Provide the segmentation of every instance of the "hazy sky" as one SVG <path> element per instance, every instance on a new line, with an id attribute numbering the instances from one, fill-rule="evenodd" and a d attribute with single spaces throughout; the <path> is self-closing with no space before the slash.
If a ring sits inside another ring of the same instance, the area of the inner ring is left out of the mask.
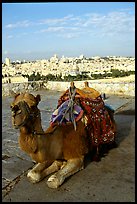
<path id="1" fill-rule="evenodd" d="M 66 57 L 77 57 L 82 54 L 87 57 L 98 56 L 106 56 L 110 55 L 121 56 L 135 56 L 135 2 L 80 2 L 76 3 L 72 2 L 59 2 L 55 3 L 2 3 L 2 57 L 3 61 L 7 57 L 11 58 L 11 60 L 22 59 L 28 60 L 41 59 L 43 58 L 48 59 L 56 53 L 60 58 L 63 54 Z"/>

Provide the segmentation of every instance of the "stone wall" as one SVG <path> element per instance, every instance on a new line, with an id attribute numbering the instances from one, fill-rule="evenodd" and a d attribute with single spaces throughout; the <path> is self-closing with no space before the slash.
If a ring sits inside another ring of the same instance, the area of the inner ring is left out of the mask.
<path id="1" fill-rule="evenodd" d="M 28 82 L 28 78 L 27 77 L 19 76 L 16 76 L 12 77 L 6 77 L 2 78 L 2 83 L 16 83 L 23 82 L 21 83 Z"/>
<path id="2" fill-rule="evenodd" d="M 42 88 L 45 88 L 42 81 L 38 81 L 34 82 L 27 82 L 21 83 L 23 82 L 17 83 L 8 83 L 2 84 L 2 96 L 8 96 L 10 95 L 12 91 L 16 93 L 19 92 L 30 91 L 28 92 L 35 91 L 36 91 Z"/>
<path id="3" fill-rule="evenodd" d="M 37 82 L 33 82 L 17 83 L 12 83 L 2 84 L 2 96 L 6 96 L 10 95 L 11 91 L 17 92 L 26 91 L 24 90 L 31 92 L 31 91 L 35 91 L 40 89 L 44 89 L 61 91 L 65 91 L 70 86 L 70 82 L 64 82 L 50 81 L 46 82 L 38 81 Z M 111 81 L 105 82 L 99 80 L 97 81 L 89 80 L 89 86 L 95 89 L 101 93 L 112 94 L 130 96 L 135 96 L 135 82 L 123 82 L 125 81 L 115 82 Z M 84 86 L 84 81 L 75 81 L 75 86 L 78 88 L 83 88 Z"/>

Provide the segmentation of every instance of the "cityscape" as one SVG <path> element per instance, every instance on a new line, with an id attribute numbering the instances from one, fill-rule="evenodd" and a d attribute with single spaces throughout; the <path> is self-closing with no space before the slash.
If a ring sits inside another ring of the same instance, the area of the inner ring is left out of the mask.
<path id="1" fill-rule="evenodd" d="M 5 58 L 5 63 L 2 63 L 2 83 L 13 82 L 27 82 L 28 78 L 22 76 L 26 75 L 30 76 L 30 75 L 39 73 L 41 76 L 45 76 L 49 74 L 56 75 L 56 76 L 61 75 L 63 79 L 64 77 L 69 75 L 74 76 L 78 74 L 86 73 L 90 76 L 93 73 L 99 74 L 100 73 L 102 74 L 106 72 L 108 73 L 111 72 L 111 69 L 115 69 L 127 71 L 135 71 L 135 58 L 133 57 L 123 57 L 109 56 L 103 57 L 95 56 L 90 58 L 86 58 L 83 54 L 78 57 L 66 57 L 62 56 L 61 58 L 58 58 L 57 54 L 56 54 L 49 59 L 45 59 L 33 61 L 21 61 L 17 60 L 11 62 L 9 58 Z"/>
<path id="2" fill-rule="evenodd" d="M 29 77 L 32 75 L 48 76 L 47 75 L 59 76 L 63 79 L 68 76 L 86 75 L 90 77 L 94 74 L 98 74 L 111 73 L 112 69 L 127 71 L 135 71 L 135 6 L 134 2 L 59 2 L 55 2 L 53 3 L 35 3 L 31 4 L 25 3 L 17 4 L 19 3 L 3 3 L 2 6 L 2 59 L 2 83 L 27 82 Z"/>

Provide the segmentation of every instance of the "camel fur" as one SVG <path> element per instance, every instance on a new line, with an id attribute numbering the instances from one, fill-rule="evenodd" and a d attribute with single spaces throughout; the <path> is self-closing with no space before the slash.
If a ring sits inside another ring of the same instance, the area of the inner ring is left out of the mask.
<path id="1" fill-rule="evenodd" d="M 41 116 L 39 108 L 38 110 L 38 105 L 40 101 L 40 95 L 34 96 L 29 93 L 21 93 L 15 95 L 13 103 L 11 104 L 12 116 L 12 123 L 14 127 L 20 129 L 19 144 L 21 149 L 27 153 L 37 164 L 28 172 L 27 176 L 34 184 L 40 181 L 50 174 L 55 173 L 50 176 L 47 182 L 48 187 L 53 188 L 58 188 L 64 182 L 66 178 L 74 174 L 84 168 L 84 159 L 86 154 L 93 150 L 93 146 L 85 125 L 84 114 L 83 118 L 76 122 L 76 131 L 74 128 L 74 124 L 70 122 L 66 124 L 58 124 L 54 126 L 49 126 L 45 132 L 43 129 L 41 123 Z M 113 118 L 113 113 L 110 114 L 115 128 L 115 122 Z M 90 88 L 86 86 L 86 90 L 90 93 Z M 94 92 L 94 96 L 99 93 L 94 91 Z M 70 85 L 74 88 L 74 83 Z"/>

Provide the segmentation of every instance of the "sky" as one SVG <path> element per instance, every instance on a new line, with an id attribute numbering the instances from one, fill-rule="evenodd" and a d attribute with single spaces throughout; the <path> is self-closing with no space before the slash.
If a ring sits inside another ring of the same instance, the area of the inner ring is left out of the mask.
<path id="1" fill-rule="evenodd" d="M 44 2 L 46 3 L 2 3 L 2 60 L 8 57 L 12 60 L 27 60 L 48 59 L 56 54 L 59 58 L 63 56 L 68 57 L 78 57 L 83 54 L 86 57 L 101 56 L 99 57 L 112 56 L 135 56 L 135 2 L 62 2 L 50 3 Z"/>

